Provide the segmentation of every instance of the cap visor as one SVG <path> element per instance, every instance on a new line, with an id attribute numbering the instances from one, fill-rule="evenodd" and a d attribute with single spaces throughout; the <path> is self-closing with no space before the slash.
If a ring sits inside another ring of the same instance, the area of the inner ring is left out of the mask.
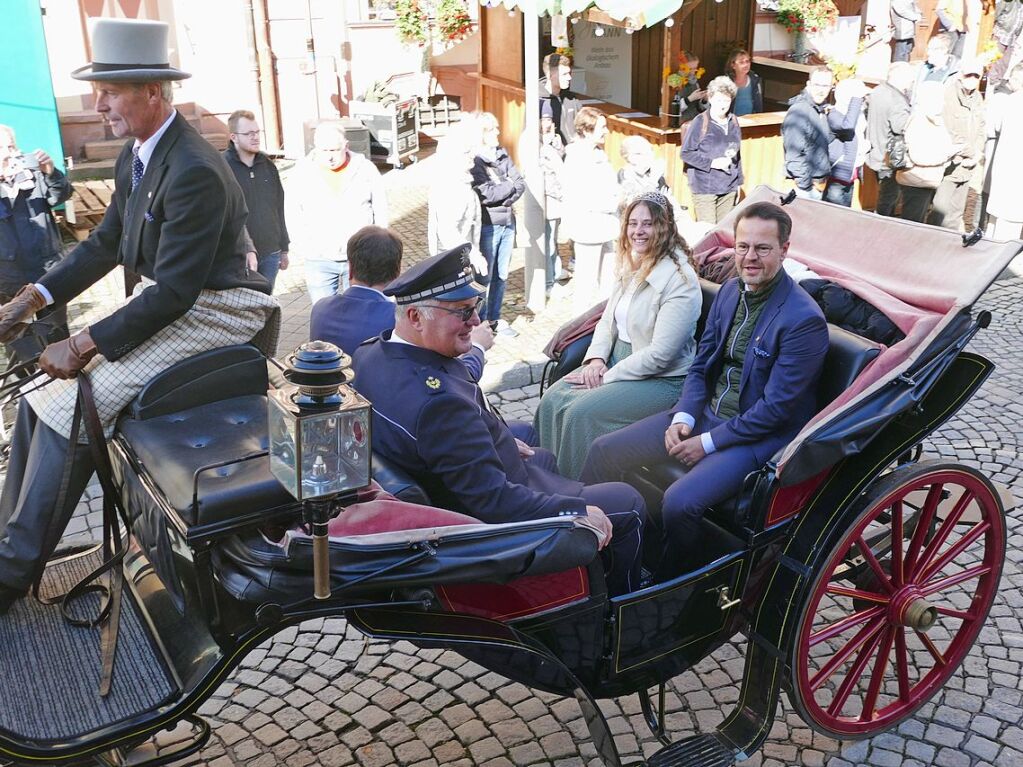
<path id="1" fill-rule="evenodd" d="M 476 298 L 484 295 L 485 291 L 472 283 L 468 283 L 443 293 L 431 297 L 432 299 L 440 301 L 457 301 L 469 298 Z"/>

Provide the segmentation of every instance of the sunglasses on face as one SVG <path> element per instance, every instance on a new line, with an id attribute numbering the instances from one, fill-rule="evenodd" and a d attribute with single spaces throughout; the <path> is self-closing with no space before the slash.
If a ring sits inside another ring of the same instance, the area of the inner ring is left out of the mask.
<path id="1" fill-rule="evenodd" d="M 484 299 L 480 296 L 473 305 L 465 307 L 454 309 L 434 304 L 426 306 L 433 309 L 438 309 L 451 314 L 457 315 L 462 322 L 469 322 L 482 305 Z"/>

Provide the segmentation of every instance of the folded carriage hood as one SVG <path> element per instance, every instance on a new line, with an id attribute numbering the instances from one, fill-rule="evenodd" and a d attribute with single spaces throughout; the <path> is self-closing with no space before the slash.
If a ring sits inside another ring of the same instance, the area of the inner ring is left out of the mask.
<path id="1" fill-rule="evenodd" d="M 1023 248 L 1020 240 L 996 241 L 985 239 L 965 248 L 958 232 L 826 203 L 798 198 L 784 207 L 794 221 L 788 257 L 799 261 L 824 278 L 841 285 L 881 310 L 905 333 L 905 339 L 883 351 L 843 394 L 815 416 L 776 457 L 778 477 L 784 485 L 798 483 L 824 470 L 844 456 L 858 451 L 882 430 L 882 426 L 917 401 L 940 376 L 942 354 L 965 333 L 967 312 Z M 744 206 L 757 201 L 779 201 L 784 194 L 767 186 L 758 187 L 693 249 L 700 263 L 734 257 L 733 223 Z M 907 387 L 915 390 L 906 397 Z"/>

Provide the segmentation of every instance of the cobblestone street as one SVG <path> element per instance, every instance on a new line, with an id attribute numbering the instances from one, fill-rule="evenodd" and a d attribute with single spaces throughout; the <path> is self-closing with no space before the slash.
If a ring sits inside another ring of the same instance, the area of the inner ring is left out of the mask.
<path id="1" fill-rule="evenodd" d="M 213 725 L 213 737 L 198 756 L 179 763 L 212 767 L 343 766 L 538 765 L 600 765 L 576 701 L 533 691 L 450 652 L 366 640 L 341 619 L 321 619 L 285 630 L 253 651 L 199 711 Z M 970 656 L 938 696 L 895 730 L 869 740 L 841 743 L 811 731 L 785 698 L 765 747 L 742 765 L 786 766 L 967 767 L 1023 765 L 1023 624 L 1023 510 L 1014 509 L 1008 521 L 1008 554 L 999 591 L 990 618 Z M 979 333 L 969 348 L 993 359 L 999 367 L 978 394 L 925 445 L 925 453 L 973 465 L 1023 499 L 1023 463 L 1020 459 L 1020 426 L 1023 422 L 1023 277 L 996 282 L 978 305 L 995 314 L 990 328 Z M 506 418 L 531 419 L 538 400 L 541 350 L 551 334 L 571 313 L 567 299 L 534 318 L 524 307 L 521 257 L 517 255 L 509 288 L 509 320 L 520 336 L 500 339 L 488 357 L 485 384 Z M 714 730 L 738 698 L 745 640 L 740 636 L 669 684 L 667 728 L 672 739 Z M 394 227 L 406 242 L 406 265 L 423 256 L 426 188 L 431 162 L 386 174 Z M 600 703 L 625 762 L 636 762 L 661 748 L 645 725 L 637 695 Z M 309 307 L 299 259 L 280 275 L 277 291 L 286 317 L 279 350 L 286 353 L 306 339 Z M 73 312 L 77 326 L 109 311 L 120 280 L 112 276 L 89 292 Z M 100 527 L 101 503 L 93 485 L 67 532 L 68 543 L 93 538 Z"/>

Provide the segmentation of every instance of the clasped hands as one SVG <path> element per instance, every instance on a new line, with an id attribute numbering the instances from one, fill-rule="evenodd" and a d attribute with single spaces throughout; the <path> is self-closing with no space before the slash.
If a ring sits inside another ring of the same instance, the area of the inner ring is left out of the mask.
<path id="1" fill-rule="evenodd" d="M 575 388 L 593 389 L 602 385 L 604 376 L 607 372 L 608 368 L 604 360 L 596 358 L 590 360 L 583 367 L 564 376 L 564 380 Z"/>
<path id="2" fill-rule="evenodd" d="M 692 435 L 692 428 L 685 423 L 677 423 L 669 426 L 665 433 L 665 446 L 669 455 L 677 460 L 686 467 L 691 467 L 700 461 L 706 455 L 700 434 Z"/>

